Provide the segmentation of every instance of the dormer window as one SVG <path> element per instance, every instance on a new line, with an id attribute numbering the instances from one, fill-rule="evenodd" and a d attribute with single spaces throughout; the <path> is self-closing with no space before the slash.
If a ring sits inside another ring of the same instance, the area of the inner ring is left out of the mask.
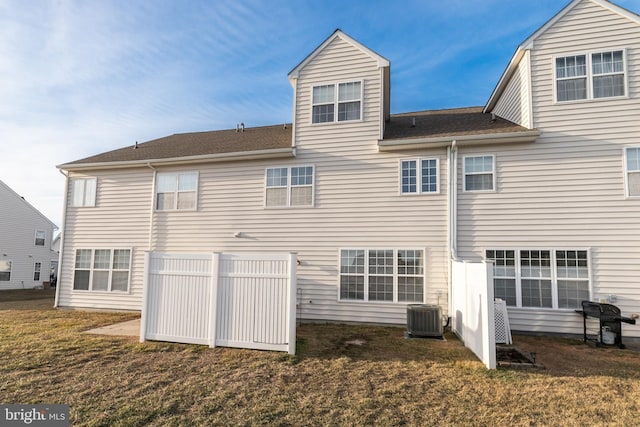
<path id="1" fill-rule="evenodd" d="M 609 51 L 555 58 L 556 99 L 558 102 L 618 97 L 626 96 L 625 81 L 625 63 L 623 50 Z"/>
<path id="2" fill-rule="evenodd" d="M 312 90 L 312 123 L 322 123 L 361 120 L 362 116 L 362 82 L 360 81 L 314 86 Z"/>

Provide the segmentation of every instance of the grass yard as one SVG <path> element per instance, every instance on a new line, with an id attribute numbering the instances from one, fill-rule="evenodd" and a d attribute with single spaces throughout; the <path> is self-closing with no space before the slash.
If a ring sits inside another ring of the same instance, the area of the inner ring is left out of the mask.
<path id="1" fill-rule="evenodd" d="M 473 425 L 638 425 L 640 421 L 640 353 L 630 350 L 598 349 L 567 339 L 515 336 L 516 344 L 524 350 L 537 352 L 537 360 L 548 368 L 543 370 L 488 370 L 452 335 L 445 341 L 404 339 L 402 328 L 332 325 L 305 325 L 298 328 L 298 354 L 294 357 L 279 353 L 152 342 L 141 344 L 131 338 L 83 334 L 84 330 L 137 317 L 129 314 L 51 310 L 52 296 L 24 301 L 0 291 L 0 297 L 0 403 L 53 403 L 70 404 L 72 425 L 100 426 L 195 425 Z"/>

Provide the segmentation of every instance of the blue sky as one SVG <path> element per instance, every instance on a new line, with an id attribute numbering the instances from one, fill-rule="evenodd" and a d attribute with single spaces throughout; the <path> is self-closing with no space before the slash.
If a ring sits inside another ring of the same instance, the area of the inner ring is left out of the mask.
<path id="1" fill-rule="evenodd" d="M 120 147 L 176 133 L 233 128 L 240 121 L 250 127 L 291 122 L 292 92 L 286 74 L 338 28 L 391 61 L 391 108 L 394 113 L 485 104 L 518 44 L 567 4 L 569 0 L 396 0 L 314 0 L 197 1 L 171 0 L 28 0 L 0 0 L 0 178 L 59 226 L 61 222 L 64 179 L 54 166 Z M 618 5 L 640 13 L 640 0 L 615 0 Z"/>

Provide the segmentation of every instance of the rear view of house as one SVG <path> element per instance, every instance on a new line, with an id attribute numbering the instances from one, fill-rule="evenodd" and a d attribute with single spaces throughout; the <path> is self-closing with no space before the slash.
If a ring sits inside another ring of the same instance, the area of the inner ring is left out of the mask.
<path id="1" fill-rule="evenodd" d="M 405 324 L 407 304 L 422 303 L 438 305 L 451 316 L 451 264 L 453 260 L 493 261 L 494 293 L 507 302 L 513 330 L 581 333 L 583 320 L 574 311 L 583 299 L 614 301 L 625 312 L 640 311 L 640 227 L 639 177 L 640 171 L 640 17 L 604 0 L 574 0 L 519 47 L 485 107 L 390 114 L 390 62 L 338 29 L 288 74 L 295 98 L 292 123 L 271 126 L 173 135 L 58 166 L 68 174 L 57 306 L 141 310 L 145 279 L 145 253 L 297 253 L 297 315 L 301 320 Z M 624 334 L 640 336 L 637 327 Z"/>
<path id="2" fill-rule="evenodd" d="M 0 181 L 0 244 L 0 289 L 24 289 L 41 288 L 50 281 L 50 273 L 57 262 L 57 253 L 51 249 L 53 234 L 58 227 L 4 183 Z"/>

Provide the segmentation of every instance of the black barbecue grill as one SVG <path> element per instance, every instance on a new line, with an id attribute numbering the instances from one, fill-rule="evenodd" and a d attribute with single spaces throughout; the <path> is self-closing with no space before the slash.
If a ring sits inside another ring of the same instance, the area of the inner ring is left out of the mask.
<path id="1" fill-rule="evenodd" d="M 622 342 L 622 330 L 621 323 L 635 324 L 636 320 L 632 318 L 621 316 L 621 311 L 617 306 L 610 304 L 587 301 L 582 301 L 582 310 L 575 311 L 583 316 L 583 336 L 584 342 L 591 341 L 595 341 L 597 346 L 606 345 L 616 345 L 620 348 L 626 348 Z M 587 334 L 587 317 L 599 318 L 599 329 L 597 337 L 591 339 Z M 611 340 L 611 334 L 613 334 L 613 340 Z"/>

